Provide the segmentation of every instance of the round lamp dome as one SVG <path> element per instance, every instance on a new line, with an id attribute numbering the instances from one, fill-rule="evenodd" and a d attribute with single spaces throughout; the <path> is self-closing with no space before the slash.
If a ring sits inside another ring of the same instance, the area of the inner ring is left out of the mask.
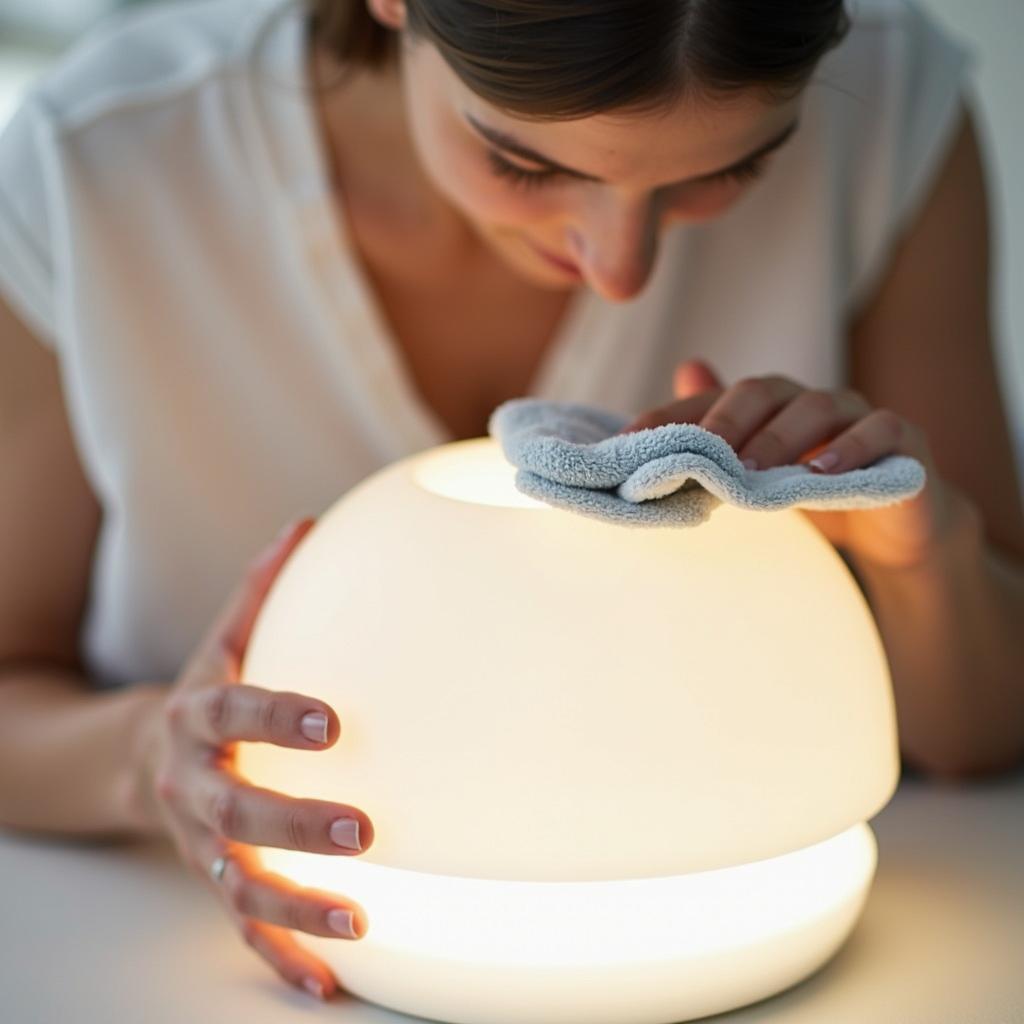
<path id="1" fill-rule="evenodd" d="M 357 942 L 298 934 L 355 996 L 407 1013 L 464 1024 L 665 1024 L 713 1014 L 766 997 L 803 979 L 836 953 L 860 914 L 875 869 L 876 847 L 867 823 L 896 788 L 899 765 L 893 701 L 884 650 L 864 597 L 836 551 L 798 511 L 745 511 L 724 503 L 698 528 L 628 528 L 539 503 L 515 489 L 515 470 L 491 438 L 448 444 L 394 463 L 355 486 L 320 518 L 279 574 L 258 616 L 241 671 L 243 682 L 315 695 L 331 704 L 342 722 L 336 746 L 314 754 L 265 744 L 240 744 L 238 768 L 250 781 L 291 795 L 348 803 L 368 813 L 376 840 L 362 855 L 333 857 L 263 847 L 264 864 L 302 885 L 330 890 L 363 906 L 369 931 Z"/>

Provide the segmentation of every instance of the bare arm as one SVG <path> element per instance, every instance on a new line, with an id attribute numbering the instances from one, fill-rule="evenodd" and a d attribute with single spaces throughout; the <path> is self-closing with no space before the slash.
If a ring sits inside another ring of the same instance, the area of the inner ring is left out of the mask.
<path id="1" fill-rule="evenodd" d="M 100 693 L 90 685 L 79 659 L 79 633 L 88 591 L 100 508 L 81 469 L 64 407 L 58 362 L 0 301 L 0 493 L 11 498 L 0 504 L 0 825 L 67 835 L 163 835 L 173 840 L 183 861 L 213 888 L 248 943 L 287 981 L 325 999 L 338 985 L 327 966 L 295 940 L 293 931 L 358 940 L 367 930 L 363 910 L 338 894 L 299 886 L 263 870 L 255 847 L 268 845 L 328 855 L 355 855 L 373 843 L 373 825 L 363 812 L 344 804 L 294 798 L 249 785 L 233 769 L 233 750 L 239 741 L 266 742 L 313 752 L 338 741 L 341 725 L 329 705 L 298 693 L 270 691 L 240 683 L 237 670 L 256 613 L 277 571 L 315 521 L 309 517 L 282 534 L 252 567 L 175 680 Z M 225 866 L 214 881 L 209 869 L 220 857 Z"/>
<path id="2" fill-rule="evenodd" d="M 955 521 L 947 542 L 919 565 L 894 569 L 854 559 L 885 643 L 892 670 L 902 746 L 912 762 L 938 775 L 963 776 L 1007 769 L 1019 761 L 1024 751 L 1024 513 L 990 334 L 988 215 L 983 170 L 971 121 L 966 115 L 945 167 L 915 224 L 895 253 L 885 280 L 851 330 L 852 382 L 875 406 L 896 410 L 925 430 L 943 479 L 954 496 Z"/>
<path id="3" fill-rule="evenodd" d="M 151 822 L 127 799 L 132 789 L 135 722 L 162 688 L 143 687 L 106 694 L 96 694 L 82 671 L 78 656 L 78 638 L 87 595 L 92 554 L 101 511 L 81 468 L 66 415 L 56 357 L 28 332 L 7 306 L 0 301 L 0 493 L 8 499 L 0 503 L 0 823 L 17 827 L 75 833 L 148 832 Z"/>
<path id="4" fill-rule="evenodd" d="M 880 631 L 891 666 L 902 749 L 911 763 L 932 775 L 953 779 L 1002 772 L 1015 768 L 1024 752 L 1024 653 L 1020 630 L 1024 617 L 1024 566 L 985 540 L 978 510 L 965 502 L 944 545 L 921 564 L 900 569 L 878 568 L 858 561 L 856 567 Z"/>
<path id="5" fill-rule="evenodd" d="M 6 664 L 0 677 L 0 823 L 19 828 L 80 835 L 161 835 L 154 808 L 139 803 L 136 766 L 143 752 L 138 749 L 141 720 L 167 688 L 142 686 L 100 694 L 91 691 L 85 676 L 57 667 L 28 664 Z"/>
<path id="6" fill-rule="evenodd" d="M 676 368 L 675 401 L 640 415 L 625 431 L 671 422 L 695 422 L 727 439 L 741 458 L 752 457 L 762 468 L 792 462 L 816 452 L 795 429 L 800 420 L 808 435 L 830 440 L 845 468 L 869 464 L 880 444 L 924 458 L 930 468 L 926 499 L 875 513 L 802 511 L 842 553 L 865 590 L 886 649 L 893 682 L 901 750 L 908 762 L 934 776 L 963 777 L 1002 771 L 1018 765 L 1024 752 L 1024 512 L 989 329 L 988 233 L 984 175 L 970 120 L 966 116 L 934 188 L 893 254 L 884 280 L 850 328 L 850 376 L 855 389 L 821 393 L 796 416 L 789 411 L 811 391 L 781 375 L 749 378 L 728 389 L 705 361 L 689 360 Z M 891 412 L 899 428 L 876 429 L 876 439 L 850 434 L 874 410 Z"/>

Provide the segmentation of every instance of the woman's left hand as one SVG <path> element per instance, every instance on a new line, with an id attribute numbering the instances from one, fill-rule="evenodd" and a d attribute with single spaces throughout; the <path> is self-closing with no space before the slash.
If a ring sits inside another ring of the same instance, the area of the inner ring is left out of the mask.
<path id="1" fill-rule="evenodd" d="M 705 362 L 693 360 L 676 368 L 673 390 L 677 400 L 639 416 L 619 433 L 671 423 L 695 423 L 726 439 L 749 468 L 761 469 L 804 462 L 815 472 L 838 473 L 868 466 L 889 454 L 904 454 L 920 460 L 926 471 L 926 485 L 917 496 L 892 505 L 869 509 L 819 511 L 799 509 L 834 546 L 877 566 L 899 568 L 920 564 L 942 543 L 958 516 L 971 513 L 971 503 L 939 477 L 924 431 L 895 412 L 874 408 L 857 391 L 809 389 L 783 376 L 749 377 L 727 388 Z"/>

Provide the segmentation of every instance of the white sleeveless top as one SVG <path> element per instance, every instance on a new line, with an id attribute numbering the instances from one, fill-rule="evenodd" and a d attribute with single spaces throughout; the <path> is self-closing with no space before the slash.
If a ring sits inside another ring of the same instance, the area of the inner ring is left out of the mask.
<path id="1" fill-rule="evenodd" d="M 416 387 L 339 223 L 309 99 L 299 87 L 304 75 L 304 9 L 293 0 L 192 0 L 124 15 L 89 35 L 35 86 L 0 139 L 0 292 L 59 358 L 70 421 L 84 468 L 104 511 L 82 641 L 86 666 L 97 687 L 173 680 L 256 552 L 291 518 L 319 514 L 359 480 L 393 460 L 451 439 Z M 915 8 L 898 0 L 857 0 L 851 33 L 822 63 L 807 93 L 799 131 L 742 199 L 725 216 L 700 226 L 679 225 L 663 239 L 655 271 L 639 298 L 614 304 L 581 287 L 527 393 L 593 404 L 630 415 L 670 400 L 672 367 L 687 356 L 706 356 L 730 383 L 741 376 L 782 372 L 810 386 L 839 387 L 845 380 L 844 323 L 880 279 L 894 243 L 923 201 L 951 142 L 971 55 Z"/>

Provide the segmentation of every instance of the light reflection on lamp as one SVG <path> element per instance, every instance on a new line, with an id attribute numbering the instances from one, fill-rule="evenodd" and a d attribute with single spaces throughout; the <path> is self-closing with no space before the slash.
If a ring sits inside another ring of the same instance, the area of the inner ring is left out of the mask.
<path id="1" fill-rule="evenodd" d="M 239 768 L 251 781 L 289 794 L 354 804 L 375 822 L 375 843 L 359 857 L 330 857 L 264 848 L 266 866 L 306 885 L 348 896 L 365 908 L 370 930 L 357 942 L 296 935 L 335 971 L 344 989 L 406 1013 L 466 1024 L 665 1024 L 715 1013 L 765 997 L 800 980 L 834 954 L 857 920 L 873 876 L 877 849 L 866 821 L 888 801 L 899 776 L 894 711 L 883 649 L 866 602 L 836 551 L 797 511 L 748 512 L 723 504 L 698 528 L 625 528 L 549 507 L 517 492 L 512 468 L 490 438 L 449 444 L 392 464 L 356 486 L 324 514 L 281 572 L 257 619 L 242 671 L 244 682 L 319 695 L 338 711 L 343 733 L 333 750 L 311 753 L 252 743 L 239 746 Z"/>

